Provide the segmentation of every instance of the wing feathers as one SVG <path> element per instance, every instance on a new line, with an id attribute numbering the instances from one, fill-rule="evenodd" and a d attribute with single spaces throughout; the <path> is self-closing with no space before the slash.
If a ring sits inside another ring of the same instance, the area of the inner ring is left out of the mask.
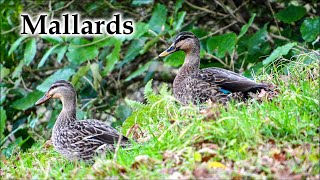
<path id="1" fill-rule="evenodd" d="M 226 90 L 233 92 L 247 91 L 251 91 L 255 89 L 259 89 L 267 87 L 265 86 L 267 85 L 260 84 L 253 81 L 239 74 L 235 73 L 234 72 L 219 68 L 206 68 L 198 71 L 198 73 L 196 73 L 191 77 L 210 83 L 215 84 L 221 87 Z"/>

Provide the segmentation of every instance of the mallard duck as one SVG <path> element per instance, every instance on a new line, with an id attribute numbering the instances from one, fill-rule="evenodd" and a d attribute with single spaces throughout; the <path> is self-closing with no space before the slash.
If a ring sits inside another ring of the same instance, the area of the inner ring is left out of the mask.
<path id="1" fill-rule="evenodd" d="M 128 138 L 120 134 L 117 130 L 103 122 L 95 119 L 77 120 L 76 115 L 76 93 L 72 84 L 64 80 L 58 80 L 52 84 L 48 91 L 34 105 L 39 105 L 53 98 L 61 99 L 63 107 L 54 125 L 52 133 L 52 140 L 54 148 L 63 156 L 70 160 L 77 160 L 92 161 L 95 155 L 104 151 L 114 151 L 115 147 L 120 137 L 121 139 L 121 146 L 126 146 L 130 144 Z"/>
<path id="2" fill-rule="evenodd" d="M 163 57 L 180 50 L 184 51 L 186 55 L 184 62 L 173 82 L 173 91 L 175 98 L 183 104 L 193 103 L 194 104 L 200 104 L 205 102 L 210 99 L 213 102 L 221 103 L 225 104 L 228 100 L 238 97 L 246 98 L 249 92 L 253 92 L 255 93 L 261 89 L 267 89 L 268 85 L 255 82 L 239 74 L 225 69 L 212 67 L 210 68 L 199 69 L 200 63 L 200 43 L 198 38 L 191 32 L 181 32 L 176 37 L 172 45 L 166 50 L 159 55 L 159 57 Z"/>

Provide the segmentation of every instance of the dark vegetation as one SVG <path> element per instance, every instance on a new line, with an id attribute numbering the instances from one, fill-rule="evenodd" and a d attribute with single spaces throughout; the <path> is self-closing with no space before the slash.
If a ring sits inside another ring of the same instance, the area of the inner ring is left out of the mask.
<path id="1" fill-rule="evenodd" d="M 124 99 L 129 99 L 144 102 L 143 90 L 147 82 L 152 79 L 154 90 L 161 92 L 160 84 L 164 82 L 169 84 L 169 90 L 176 73 L 176 68 L 182 65 L 184 57 L 183 52 L 177 52 L 164 59 L 157 59 L 157 55 L 169 46 L 174 36 L 181 31 L 191 31 L 201 39 L 201 67 L 220 67 L 238 72 L 251 78 L 257 74 L 265 75 L 261 80 L 266 81 L 276 74 L 277 85 L 287 85 L 295 82 L 299 83 L 291 86 L 291 91 L 299 92 L 300 85 L 306 94 L 300 98 L 314 96 L 315 101 L 297 101 L 297 112 L 301 113 L 305 111 L 311 116 L 306 115 L 314 125 L 307 128 L 305 132 L 306 141 L 311 142 L 314 137 L 319 136 L 319 93 L 306 91 L 316 91 L 318 86 L 317 66 L 319 62 L 320 6 L 319 1 L 261 1 L 257 0 L 237 1 L 217 0 L 213 1 L 179 0 L 175 2 L 142 0 L 124 1 L 66 1 L 17 1 L 3 0 L 1 4 L 1 48 L 0 73 L 1 88 L 0 109 L 1 161 L 33 148 L 40 147 L 38 143 L 50 138 L 51 130 L 62 105 L 57 101 L 40 108 L 33 105 L 54 81 L 60 79 L 68 79 L 75 85 L 79 99 L 79 108 L 77 114 L 79 119 L 88 118 L 104 119 L 119 128 L 124 122 L 124 132 L 134 124 L 134 120 L 137 116 L 143 125 L 142 120 L 164 115 L 155 113 L 153 108 L 166 109 L 163 104 L 152 106 L 159 99 L 149 102 L 150 107 Z M 88 37 L 20 36 L 19 18 L 22 11 L 34 16 L 41 12 L 47 12 L 55 18 L 65 11 L 79 11 L 82 17 L 108 19 L 115 12 L 120 12 L 126 17 L 135 20 L 135 32 L 132 36 L 114 37 L 110 36 Z M 276 126 L 269 125 L 262 130 L 264 135 L 279 138 L 297 138 L 296 141 L 303 141 L 300 135 L 294 136 L 296 130 L 289 124 L 282 129 L 284 122 L 276 122 L 280 119 L 290 120 L 291 117 L 282 114 L 266 121 L 275 122 Z M 207 136 L 213 138 L 216 144 L 225 138 L 236 144 L 240 141 L 248 142 L 255 139 L 245 132 L 237 134 L 242 137 L 235 137 L 231 134 L 223 134 L 229 129 L 217 128 L 214 120 L 212 124 L 213 131 L 201 132 Z M 270 149 L 278 141 L 262 139 L 257 142 L 260 149 Z M 305 78 L 316 76 L 310 84 L 297 80 L 298 74 L 291 78 L 292 70 L 301 72 Z M 242 154 L 218 154 L 218 158 L 211 165 L 215 167 L 221 164 L 214 163 L 226 157 L 234 162 L 235 156 L 243 155 Z M 298 152 L 305 158 L 304 146 L 293 147 L 281 142 L 281 146 Z M 274 160 L 285 161 L 284 152 L 276 150 Z M 168 155 L 162 158 L 169 158 L 179 151 L 165 151 L 169 147 L 160 145 Z M 320 159 L 315 153 L 316 144 L 311 145 L 313 162 Z M 260 108 L 278 109 L 277 106 L 267 104 L 265 108 L 263 104 L 256 109 L 251 109 L 251 113 Z M 173 108 L 172 112 L 179 111 L 172 101 L 163 101 L 169 103 L 168 108 Z M 163 90 L 162 96 L 157 97 L 170 99 L 171 95 Z M 311 175 L 319 174 L 319 169 L 310 169 Z M 243 115 L 250 112 L 241 108 L 238 113 Z M 295 61 L 304 68 L 292 68 Z M 284 105 L 292 105 L 284 95 Z M 227 126 L 234 122 L 220 120 Z M 247 153 L 256 154 L 257 148 Z M 258 162 L 244 161 L 245 165 Z M 214 130 L 219 130 L 220 134 L 213 134 Z M 212 143 L 209 138 L 201 140 Z M 153 130 L 162 128 L 150 126 Z M 308 89 L 305 85 L 315 85 Z M 124 159 L 120 163 L 129 164 Z M 137 108 L 132 110 L 128 104 Z M 197 153 L 194 157 L 200 159 Z M 195 171 L 205 171 L 201 168 Z M 229 141 L 225 146 L 230 147 Z M 170 117 L 165 116 L 169 122 Z M 124 121 L 129 117 L 129 122 Z M 238 166 L 235 162 L 232 166 Z M 213 120 L 213 116 L 208 116 Z M 154 173 L 152 177 L 157 177 Z"/>

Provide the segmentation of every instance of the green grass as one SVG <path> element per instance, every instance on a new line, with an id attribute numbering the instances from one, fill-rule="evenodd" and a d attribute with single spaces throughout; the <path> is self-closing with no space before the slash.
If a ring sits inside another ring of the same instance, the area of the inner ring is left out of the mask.
<path id="1" fill-rule="evenodd" d="M 139 138 L 130 150 L 119 149 L 115 158 L 114 154 L 98 159 L 94 165 L 90 165 L 79 162 L 70 162 L 64 159 L 51 147 L 44 147 L 44 140 L 39 142 L 26 152 L 18 152 L 10 158 L 1 157 L 1 177 L 6 179 L 11 178 L 27 178 L 32 179 L 55 178 L 59 179 L 70 178 L 101 178 L 110 177 L 155 179 L 184 177 L 188 178 L 215 177 L 225 178 L 230 177 L 275 178 L 314 177 L 320 173 L 319 162 L 319 132 L 320 128 L 319 105 L 319 58 L 312 53 L 299 55 L 286 65 L 285 76 L 282 69 L 273 68 L 270 74 L 262 73 L 257 77 L 258 81 L 262 81 L 274 84 L 279 94 L 271 100 L 253 100 L 243 103 L 230 103 L 226 108 L 213 105 L 209 105 L 203 109 L 191 106 L 181 107 L 163 85 L 158 95 L 151 90 L 151 82 L 146 87 L 145 94 L 148 104 L 127 101 L 133 106 L 134 112 L 126 121 L 121 130 L 125 134 L 132 125 L 137 124 L 141 130 L 136 129 L 134 135 Z"/>

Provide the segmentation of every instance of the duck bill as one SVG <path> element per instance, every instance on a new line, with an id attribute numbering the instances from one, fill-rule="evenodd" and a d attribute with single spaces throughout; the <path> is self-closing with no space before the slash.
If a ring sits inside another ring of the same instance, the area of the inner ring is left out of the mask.
<path id="1" fill-rule="evenodd" d="M 174 42 L 168 49 L 162 52 L 159 56 L 160 57 L 164 57 L 176 51 L 176 48 Z"/>
<path id="2" fill-rule="evenodd" d="M 39 105 L 44 103 L 50 99 L 51 99 L 52 95 L 51 97 L 47 92 L 45 95 L 38 100 L 35 104 L 35 105 Z"/>

